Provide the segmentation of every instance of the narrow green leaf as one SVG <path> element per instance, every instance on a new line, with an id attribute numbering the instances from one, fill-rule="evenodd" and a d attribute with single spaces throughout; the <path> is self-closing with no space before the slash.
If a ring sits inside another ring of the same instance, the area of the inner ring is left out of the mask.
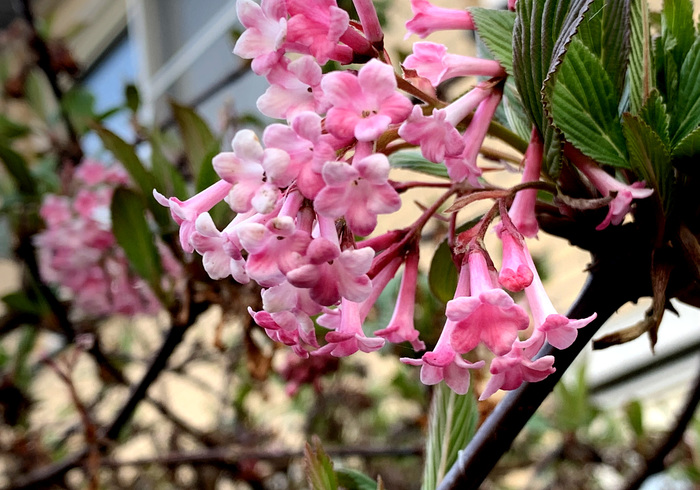
<path id="1" fill-rule="evenodd" d="M 392 154 L 388 157 L 391 167 L 409 170 L 437 177 L 445 178 L 449 178 L 445 165 L 434 163 L 424 158 L 419 151 L 413 150 L 403 150 Z"/>
<path id="2" fill-rule="evenodd" d="M 25 326 L 19 341 L 14 359 L 14 380 L 17 386 L 21 389 L 25 389 L 29 388 L 32 378 L 32 370 L 30 364 L 30 355 L 36 344 L 38 337 L 38 329 L 34 326 Z"/>
<path id="3" fill-rule="evenodd" d="M 341 487 L 347 490 L 377 490 L 378 486 L 377 482 L 365 474 L 355 470 L 347 468 L 341 468 L 336 470 L 336 474 L 338 483 Z"/>
<path id="4" fill-rule="evenodd" d="M 7 170 L 15 181 L 21 194 L 32 195 L 36 193 L 36 182 L 29 169 L 26 161 L 22 156 L 0 141 L 0 159 L 4 164 Z"/>
<path id="5" fill-rule="evenodd" d="M 125 88 L 125 94 L 126 106 L 135 114 L 140 106 L 141 101 L 139 92 L 137 88 L 134 84 L 128 84 Z"/>
<path id="6" fill-rule="evenodd" d="M 513 52 L 512 35 L 515 22 L 515 13 L 507 10 L 499 10 L 474 7 L 469 9 L 472 16 L 478 35 L 484 44 L 493 56 L 503 67 L 509 75 L 513 75 Z"/>
<path id="7" fill-rule="evenodd" d="M 65 113 L 80 136 L 85 133 L 90 129 L 91 124 L 96 118 L 94 107 L 95 105 L 95 97 L 85 88 L 79 86 L 75 86 L 65 94 L 61 100 L 61 104 Z"/>
<path id="8" fill-rule="evenodd" d="M 654 130 L 661 139 L 666 147 L 670 147 L 671 144 L 669 131 L 670 119 L 667 113 L 666 107 L 658 90 L 653 89 L 646 101 L 639 111 L 639 117 Z"/>
<path id="9" fill-rule="evenodd" d="M 696 129 L 700 124 L 700 38 L 698 38 L 692 46 L 681 67 L 678 91 L 678 97 L 675 105 L 672 109 L 671 128 L 672 142 L 674 146 L 686 136 Z"/>
<path id="10" fill-rule="evenodd" d="M 622 92 L 624 87 L 629 55 L 630 37 L 630 0 L 607 0 L 603 12 L 603 30 L 601 59 L 605 70 L 617 91 L 618 99 Z"/>
<path id="11" fill-rule="evenodd" d="M 4 115 L 0 113 L 0 137 L 10 139 L 15 138 L 19 138 L 25 136 L 31 132 L 30 128 L 26 125 L 17 123 L 11 120 Z"/>
<path id="12" fill-rule="evenodd" d="M 217 138 L 213 134 L 206 122 L 191 108 L 181 105 L 171 101 L 170 103 L 174 118 L 182 135 L 185 152 L 191 165 L 192 173 L 197 178 L 197 191 L 200 191 L 212 184 L 211 178 L 200 177 L 201 172 L 206 172 L 205 175 L 211 175 L 208 168 L 203 169 L 203 166 L 211 167 L 211 154 L 216 154 L 220 148 L 220 144 Z"/>
<path id="13" fill-rule="evenodd" d="M 566 139 L 585 154 L 598 162 L 624 168 L 629 168 L 626 151 L 625 142 L 617 112 L 617 98 L 611 82 L 600 61 L 580 41 L 574 40 L 571 44 L 559 71 L 552 95 L 552 115 L 555 123 L 562 131 Z"/>
<path id="14" fill-rule="evenodd" d="M 338 483 L 336 475 L 333 469 L 333 463 L 323 449 L 320 440 L 315 435 L 312 441 L 313 448 L 308 442 L 305 447 L 304 456 L 305 470 L 309 484 L 313 490 L 338 490 Z"/>
<path id="15" fill-rule="evenodd" d="M 634 115 L 640 110 L 649 94 L 654 87 L 652 77 L 654 72 L 651 46 L 649 10 L 647 0 L 631 0 L 630 21 L 630 46 L 629 69 L 630 99 L 630 110 Z"/>
<path id="16" fill-rule="evenodd" d="M 435 490 L 457 458 L 459 451 L 464 449 L 475 433 L 478 421 L 478 412 L 477 405 L 474 395 L 470 392 L 464 395 L 458 395 L 444 383 L 440 383 L 434 387 L 433 398 L 430 413 L 428 433 L 426 444 L 425 464 L 422 490 Z"/>
<path id="17" fill-rule="evenodd" d="M 644 435 L 643 416 L 641 403 L 637 400 L 633 400 L 626 405 L 625 410 L 628 423 L 638 438 Z"/>
<path id="18" fill-rule="evenodd" d="M 444 304 L 453 299 L 458 281 L 458 271 L 452 259 L 452 256 L 446 239 L 437 248 L 431 262 L 428 278 L 429 287 L 434 296 Z"/>
<path id="19" fill-rule="evenodd" d="M 153 234 L 149 227 L 144 213 L 143 198 L 132 190 L 125 188 L 117 188 L 113 195 L 111 206 L 112 230 L 117 242 L 123 250 L 131 266 L 138 275 L 148 282 L 155 293 L 162 299 L 161 286 L 162 269 L 159 255 Z"/>
<path id="20" fill-rule="evenodd" d="M 510 129 L 525 141 L 529 141 L 531 134 L 532 124 L 525 111 L 520 96 L 517 92 L 511 76 L 504 86 L 503 101 L 503 107 L 507 123 Z"/>
<path id="21" fill-rule="evenodd" d="M 153 214 L 156 220 L 159 224 L 167 226 L 170 222 L 170 218 L 166 208 L 162 207 L 151 197 L 153 189 L 156 187 L 154 176 L 150 171 L 146 169 L 137 155 L 133 147 L 117 135 L 109 130 L 101 126 L 98 126 L 93 128 L 101 139 L 104 145 L 124 167 L 131 177 L 134 183 L 140 191 L 142 196 L 142 215 L 143 213 L 143 203 L 147 206 Z"/>
<path id="22" fill-rule="evenodd" d="M 695 29 L 693 23 L 693 4 L 692 0 L 664 0 L 661 16 L 661 37 L 665 39 L 673 38 L 675 42 L 674 46 L 670 53 L 673 56 L 676 66 L 681 66 L 683 61 L 695 40 Z"/>
<path id="23" fill-rule="evenodd" d="M 623 131 L 629 151 L 631 167 L 639 177 L 645 181 L 647 185 L 653 187 L 658 198 L 663 204 L 664 210 L 668 211 L 671 205 L 674 180 L 674 171 L 671 161 L 670 149 L 663 142 L 659 135 L 639 117 L 626 113 L 623 117 Z"/>
<path id="24" fill-rule="evenodd" d="M 16 312 L 20 312 L 41 315 L 42 313 L 46 313 L 42 307 L 44 303 L 37 301 L 37 298 L 31 298 L 25 290 L 20 290 L 2 296 L 0 299 L 6 305 L 9 310 Z"/>

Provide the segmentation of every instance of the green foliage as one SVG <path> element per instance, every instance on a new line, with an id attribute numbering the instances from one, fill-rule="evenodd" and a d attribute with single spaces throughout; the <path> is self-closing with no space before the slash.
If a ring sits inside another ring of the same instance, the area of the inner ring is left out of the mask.
<path id="1" fill-rule="evenodd" d="M 574 431 L 580 428 L 589 426 L 599 413 L 598 409 L 590 403 L 585 366 L 582 366 L 578 371 L 575 378 L 570 382 L 563 382 L 556 385 L 555 392 L 557 399 L 557 407 L 554 421 L 557 427 L 566 431 Z"/>
<path id="2" fill-rule="evenodd" d="M 443 383 L 435 385 L 430 413 L 428 437 L 426 443 L 425 464 L 422 490 L 435 490 L 447 472 L 457 459 L 459 451 L 464 449 L 475 433 L 478 421 L 478 412 L 476 400 L 472 392 L 462 395 L 458 395 Z"/>
<path id="3" fill-rule="evenodd" d="M 307 442 L 304 453 L 304 460 L 307 479 L 311 489 L 316 490 L 338 490 L 338 481 L 335 473 L 333 469 L 333 464 L 331 460 L 325 452 L 318 437 L 312 440 L 313 446 Z"/>
<path id="4" fill-rule="evenodd" d="M 403 150 L 392 154 L 388 157 L 390 165 L 394 168 L 409 170 L 437 177 L 448 179 L 449 177 L 445 166 L 434 163 L 424 158 L 419 151 L 413 150 Z"/>
<path id="5" fill-rule="evenodd" d="M 642 405 L 637 399 L 628 403 L 625 407 L 625 412 L 628 424 L 638 438 L 644 436 L 645 433 L 643 421 L 643 412 Z"/>
<path id="6" fill-rule="evenodd" d="M 654 87 L 652 75 L 655 71 L 653 67 L 653 60 L 651 48 L 650 27 L 649 10 L 647 0 L 631 0 L 630 17 L 630 46 L 629 69 L 630 97 L 630 109 L 633 114 L 637 113 L 644 104 L 646 98 Z"/>
<path id="7" fill-rule="evenodd" d="M 338 483 L 341 487 L 347 490 L 378 490 L 378 482 L 361 472 L 347 468 L 340 468 L 336 471 L 336 475 Z"/>
<path id="8" fill-rule="evenodd" d="M 515 22 L 515 13 L 507 10 L 497 10 L 473 7 L 469 9 L 480 38 L 491 54 L 503 67 L 511 77 L 513 73 L 513 50 L 512 35 Z"/>
<path id="9" fill-rule="evenodd" d="M 687 56 L 683 59 L 680 71 L 680 75 L 678 89 L 678 96 L 673 108 L 670 130 L 672 142 L 675 145 L 694 130 L 700 125 L 700 82 L 700 38 L 698 38 L 694 43 Z"/>
<path id="10" fill-rule="evenodd" d="M 430 267 L 428 277 L 429 286 L 431 291 L 435 297 L 445 304 L 453 298 L 454 296 L 458 280 L 458 271 L 454 263 L 448 242 L 445 239 L 437 248 L 433 256 Z"/>
<path id="11" fill-rule="evenodd" d="M 20 192 L 25 195 L 33 195 L 36 193 L 37 185 L 26 161 L 20 154 L 16 152 L 6 143 L 0 140 L 0 159 L 4 164 L 9 173 L 15 181 Z"/>

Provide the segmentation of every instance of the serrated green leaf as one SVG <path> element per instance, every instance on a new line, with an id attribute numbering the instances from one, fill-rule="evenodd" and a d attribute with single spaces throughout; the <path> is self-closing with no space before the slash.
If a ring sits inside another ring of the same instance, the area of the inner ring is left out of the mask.
<path id="1" fill-rule="evenodd" d="M 305 447 L 304 456 L 305 470 L 309 484 L 313 490 L 338 490 L 338 483 L 336 475 L 333 469 L 333 463 L 323 449 L 318 437 L 313 437 L 313 448 L 308 442 Z"/>
<path id="2" fill-rule="evenodd" d="M 124 167 L 131 177 L 134 183 L 140 191 L 142 200 L 142 215 L 144 205 L 150 210 L 158 223 L 163 226 L 168 226 L 170 223 L 170 217 L 167 209 L 159 205 L 152 197 L 152 192 L 156 185 L 153 174 L 145 168 L 135 151 L 133 147 L 117 135 L 109 130 L 101 126 L 98 126 L 93 128 L 101 139 L 104 145 Z"/>
<path id="3" fill-rule="evenodd" d="M 681 66 L 683 61 L 695 40 L 695 31 L 693 23 L 693 4 L 692 0 L 664 0 L 661 15 L 661 37 L 665 39 L 673 38 L 675 42 L 670 54 L 673 56 L 676 66 Z"/>
<path id="4" fill-rule="evenodd" d="M 340 468 L 334 473 L 336 473 L 338 484 L 346 490 L 377 490 L 377 482 L 365 474 L 355 470 L 347 468 Z"/>
<path id="5" fill-rule="evenodd" d="M 503 101 L 503 108 L 507 123 L 510 129 L 518 135 L 523 140 L 528 141 L 531 135 L 532 124 L 527 115 L 523 106 L 520 96 L 517 92 L 511 76 L 504 86 Z"/>
<path id="6" fill-rule="evenodd" d="M 118 244 L 122 248 L 134 271 L 150 285 L 152 290 L 162 299 L 161 285 L 162 269 L 158 250 L 144 214 L 143 198 L 133 190 L 121 187 L 116 189 L 113 195 L 111 206 L 112 230 Z"/>
<path id="7" fill-rule="evenodd" d="M 628 63 L 630 39 L 630 0 L 607 0 L 603 12 L 602 62 L 605 70 L 617 91 L 618 99 L 623 90 Z"/>
<path id="8" fill-rule="evenodd" d="M 655 72 L 651 48 L 650 25 L 649 10 L 647 0 L 631 0 L 630 19 L 630 46 L 629 69 L 630 101 L 630 111 L 635 115 L 640 110 L 649 94 L 654 87 L 652 76 Z"/>
<path id="9" fill-rule="evenodd" d="M 437 248 L 431 262 L 428 278 L 429 287 L 434 296 L 444 304 L 453 299 L 458 281 L 458 271 L 452 259 L 452 256 L 446 239 Z"/>
<path id="10" fill-rule="evenodd" d="M 388 157 L 391 167 L 414 171 L 425 174 L 448 179 L 449 177 L 445 165 L 434 163 L 424 158 L 419 151 L 413 150 L 403 150 L 392 154 Z"/>
<path id="11" fill-rule="evenodd" d="M 653 129 L 637 116 L 626 113 L 623 117 L 623 131 L 629 152 L 631 167 L 639 177 L 645 181 L 647 185 L 653 187 L 658 198 L 663 204 L 664 210 L 668 211 L 671 205 L 674 180 L 674 172 L 671 162 L 670 150 L 663 142 L 661 138 Z"/>
<path id="12" fill-rule="evenodd" d="M 478 412 L 477 405 L 474 395 L 470 392 L 464 395 L 458 395 L 443 383 L 439 383 L 434 389 L 430 413 L 428 433 L 426 444 L 425 464 L 422 490 L 435 490 L 457 458 L 459 451 L 464 449 L 475 433 L 478 421 Z"/>
<path id="13" fill-rule="evenodd" d="M 493 56 L 501 65 L 509 75 L 513 75 L 513 54 L 512 35 L 515 22 L 515 13 L 507 10 L 499 10 L 474 7 L 469 9 L 472 16 L 478 34 L 481 40 Z"/>
<path id="14" fill-rule="evenodd" d="M 182 135 L 185 152 L 188 158 L 193 174 L 196 178 L 197 192 L 206 188 L 217 180 L 212 181 L 211 162 L 212 156 L 216 154 L 220 148 L 220 144 L 213 134 L 206 122 L 192 109 L 171 101 L 170 103 L 176 123 Z"/>
<path id="15" fill-rule="evenodd" d="M 700 128 L 697 128 L 680 141 L 673 149 L 673 157 L 692 157 L 700 154 Z"/>
<path id="16" fill-rule="evenodd" d="M 22 156 L 0 141 L 0 159 L 4 164 L 9 173 L 15 181 L 20 192 L 26 195 L 34 195 L 36 192 L 36 182 L 29 169 L 26 161 Z"/>
<path id="17" fill-rule="evenodd" d="M 669 130 L 670 119 L 667 113 L 665 105 L 658 91 L 655 89 L 651 91 L 645 103 L 639 111 L 639 117 L 655 131 L 667 147 L 671 146 Z"/>
<path id="18" fill-rule="evenodd" d="M 629 168 L 626 151 L 625 142 L 617 112 L 617 98 L 611 82 L 600 61 L 581 42 L 573 40 L 559 70 L 552 94 L 552 114 L 555 125 L 560 128 L 566 139 L 586 155 L 598 162 L 618 167 Z"/>
<path id="19" fill-rule="evenodd" d="M 672 107 L 671 126 L 672 143 L 674 146 L 686 136 L 696 129 L 700 124 L 700 38 L 698 38 L 692 46 L 681 67 L 678 91 L 678 96 L 675 106 Z"/>

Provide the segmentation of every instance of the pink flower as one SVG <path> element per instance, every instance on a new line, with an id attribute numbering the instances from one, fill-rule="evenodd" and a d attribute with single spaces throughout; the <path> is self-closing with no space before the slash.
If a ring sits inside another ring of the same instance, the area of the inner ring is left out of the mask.
<path id="1" fill-rule="evenodd" d="M 346 64 L 352 61 L 352 49 L 338 43 L 341 37 L 349 27 L 349 18 L 348 13 L 338 7 L 335 0 L 318 0 L 311 2 L 307 0 L 287 0 L 287 7 L 291 17 L 288 22 L 288 35 L 287 40 L 290 44 L 290 49 L 297 52 L 312 54 L 319 64 L 323 65 L 332 59 Z"/>
<path id="2" fill-rule="evenodd" d="M 373 44 L 381 43 L 383 40 L 383 32 L 378 18 L 376 9 L 372 0 L 353 0 L 353 3 L 357 12 L 365 37 Z"/>
<path id="3" fill-rule="evenodd" d="M 411 34 L 415 34 L 422 38 L 426 37 L 431 33 L 442 30 L 474 30 L 474 24 L 470 13 L 465 10 L 450 9 L 433 6 L 428 0 L 411 0 L 411 6 L 414 17 L 406 23 L 407 34 L 404 38 L 408 38 Z"/>
<path id="4" fill-rule="evenodd" d="M 233 185 L 227 201 L 233 210 L 243 214 L 252 208 L 262 214 L 270 213 L 274 208 L 280 196 L 278 186 L 285 186 L 291 184 L 287 171 L 290 160 L 289 155 L 282 150 L 275 148 L 263 149 L 256 135 L 250 130 L 242 130 L 235 134 L 232 144 L 233 152 L 223 152 L 214 157 L 213 162 L 214 169 L 221 178 Z"/>
<path id="5" fill-rule="evenodd" d="M 361 158 L 356 154 L 352 164 L 340 161 L 331 161 L 326 163 L 323 168 L 323 177 L 326 185 L 317 195 L 313 206 L 319 214 L 331 218 L 336 218 L 344 216 L 352 232 L 359 235 L 368 235 L 376 228 L 378 214 L 395 212 L 401 207 L 401 200 L 398 194 L 388 182 L 388 177 L 390 165 L 386 156 L 382 154 L 374 154 Z"/>
<path id="6" fill-rule="evenodd" d="M 203 212 L 207 212 L 226 197 L 233 186 L 228 182 L 221 180 L 199 193 L 184 202 L 175 197 L 167 198 L 154 189 L 153 192 L 154 198 L 162 205 L 169 208 L 173 218 L 180 226 L 179 234 L 181 247 L 188 253 L 192 253 L 194 249 L 193 245 L 190 243 L 190 239 L 195 231 L 195 222 L 198 216 Z"/>
<path id="7" fill-rule="evenodd" d="M 270 72 L 267 77 L 270 85 L 266 91 L 257 101 L 257 108 L 264 114 L 270 117 L 291 120 L 296 115 L 304 111 L 312 111 L 319 114 L 325 113 L 328 106 L 321 87 L 322 72 L 321 68 L 311 56 L 303 56 L 293 61 L 278 64 Z"/>
<path id="8" fill-rule="evenodd" d="M 511 220 L 519 232 L 525 236 L 531 238 L 537 235 L 539 228 L 535 212 L 535 208 L 537 189 L 526 189 L 518 192 L 515 197 L 508 214 Z M 543 155 L 543 144 L 537 128 L 533 127 L 530 142 L 525 154 L 524 159 L 525 168 L 523 174 L 522 183 L 532 182 L 536 182 L 540 180 L 540 174 Z"/>
<path id="9" fill-rule="evenodd" d="M 537 382 L 543 380 L 549 375 L 555 372 L 553 365 L 555 359 L 552 355 L 545 356 L 534 361 L 525 356 L 523 349 L 516 345 L 512 350 L 505 355 L 494 358 L 490 367 L 491 377 L 479 399 L 483 400 L 488 398 L 500 389 L 505 390 L 514 390 L 521 386 L 524 381 L 531 382 Z"/>
<path id="10" fill-rule="evenodd" d="M 363 66 L 357 76 L 347 72 L 331 72 L 323 78 L 321 85 L 328 100 L 332 106 L 327 113 L 326 128 L 329 132 L 342 139 L 356 138 L 360 141 L 374 141 L 388 128 L 389 124 L 402 122 L 413 111 L 410 100 L 396 91 L 397 85 L 393 68 L 389 65 L 373 59 Z"/>
<path id="11" fill-rule="evenodd" d="M 637 182 L 627 185 L 619 181 L 599 167 L 589 158 L 571 147 L 567 149 L 566 155 L 570 158 L 579 170 L 587 177 L 604 197 L 613 196 L 613 200 L 609 204 L 609 210 L 604 220 L 595 228 L 600 231 L 611 224 L 620 225 L 631 208 L 632 199 L 645 199 L 653 194 L 653 189 L 644 188 L 645 182 Z"/>
<path id="12" fill-rule="evenodd" d="M 245 261 L 241 254 L 241 247 L 233 228 L 237 224 L 234 220 L 227 228 L 220 232 L 216 227 L 209 213 L 205 212 L 199 215 L 195 222 L 196 233 L 192 235 L 190 241 L 196 251 L 202 255 L 202 261 L 205 270 L 212 279 L 223 279 L 231 275 L 238 283 L 245 284 L 249 282 L 249 277 L 245 268 Z"/>
<path id="13" fill-rule="evenodd" d="M 506 292 L 494 286 L 494 282 L 483 252 L 477 249 L 471 249 L 467 255 L 467 264 L 463 264 L 460 276 L 468 274 L 470 287 L 470 297 L 456 297 L 447 304 L 446 311 L 447 318 L 455 322 L 455 327 L 451 336 L 451 343 L 456 352 L 465 353 L 471 351 L 482 340 L 495 355 L 502 355 L 508 352 L 517 338 L 517 331 L 525 329 L 529 326 L 529 317 L 522 307 L 518 306 Z"/>
<path id="14" fill-rule="evenodd" d="M 502 242 L 503 250 L 503 255 L 502 266 L 499 275 L 499 283 L 509 290 L 515 292 L 520 291 L 531 284 L 533 280 L 533 273 L 529 266 L 526 256 L 529 253 L 526 247 L 522 236 L 515 230 L 513 225 L 509 223 L 511 226 L 504 225 L 500 231 L 499 236 Z M 506 216 L 503 223 L 509 218 Z"/>
<path id="15" fill-rule="evenodd" d="M 370 353 L 383 347 L 385 340 L 381 338 L 368 337 L 363 333 L 358 303 L 343 298 L 339 307 L 324 314 L 317 321 L 321 325 L 335 330 L 326 334 L 325 339 L 329 344 L 312 353 L 313 356 L 331 354 L 336 357 L 344 357 L 353 354 L 359 350 Z"/>
<path id="16" fill-rule="evenodd" d="M 422 341 L 418 340 L 419 333 L 414 326 L 414 313 L 416 297 L 415 297 L 417 281 L 419 256 L 417 250 L 408 255 L 404 272 L 401 282 L 399 293 L 393 315 L 388 326 L 384 329 L 378 330 L 374 332 L 375 336 L 386 338 L 389 342 L 398 343 L 406 341 L 410 342 L 413 348 L 417 351 L 425 349 L 425 345 Z"/>
<path id="17" fill-rule="evenodd" d="M 413 45 L 413 54 L 409 55 L 403 63 L 404 67 L 416 70 L 419 76 L 427 78 L 435 87 L 445 80 L 462 76 L 473 76 L 504 77 L 506 73 L 498 62 L 494 61 L 460 55 L 448 54 L 445 45 L 429 42 L 418 42 Z"/>
<path id="18" fill-rule="evenodd" d="M 262 0 L 261 6 L 250 0 L 238 0 L 236 5 L 238 17 L 240 21 L 246 29 L 236 43 L 234 53 L 242 58 L 253 59 L 252 66 L 253 71 L 259 75 L 266 75 L 280 60 L 284 54 L 283 46 L 287 33 L 287 13 L 284 0 Z"/>
<path id="19" fill-rule="evenodd" d="M 464 150 L 465 144 L 461 136 L 453 124 L 446 120 L 447 111 L 433 108 L 432 116 L 423 116 L 422 107 L 415 105 L 411 114 L 399 129 L 399 135 L 408 142 L 419 146 L 422 154 L 425 158 L 435 163 L 440 163 L 444 161 L 446 155 L 457 156 Z"/>

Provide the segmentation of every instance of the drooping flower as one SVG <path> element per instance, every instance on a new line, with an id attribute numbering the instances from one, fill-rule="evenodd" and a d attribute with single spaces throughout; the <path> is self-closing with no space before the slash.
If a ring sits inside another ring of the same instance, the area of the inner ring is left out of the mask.
<path id="1" fill-rule="evenodd" d="M 334 310 L 329 310 L 318 318 L 317 322 L 324 327 L 334 329 L 325 335 L 325 340 L 329 342 L 311 355 L 332 355 L 336 357 L 343 357 L 353 354 L 359 350 L 363 352 L 372 352 L 382 348 L 385 342 L 384 338 L 367 337 L 362 330 L 362 321 L 360 317 L 360 308 L 358 303 L 343 298 L 339 307 Z"/>
<path id="2" fill-rule="evenodd" d="M 405 38 L 409 38 L 410 34 L 415 34 L 422 38 L 426 37 L 433 32 L 444 30 L 474 30 L 474 24 L 470 13 L 466 10 L 442 8 L 434 6 L 427 0 L 411 0 L 411 6 L 414 16 L 406 24 L 407 33 Z"/>
<path id="3" fill-rule="evenodd" d="M 457 156 L 463 151 L 465 144 L 457 129 L 446 118 L 448 113 L 443 109 L 433 109 L 432 116 L 424 116 L 420 106 L 414 106 L 411 114 L 399 129 L 399 135 L 409 143 L 419 145 L 422 155 L 427 159 L 435 163 L 440 163 L 444 161 L 446 156 Z"/>
<path id="4" fill-rule="evenodd" d="M 539 226 L 535 212 L 535 205 L 537 193 L 537 189 L 525 189 L 519 191 L 514 198 L 513 203 L 509 211 L 509 215 L 511 220 L 519 232 L 526 237 L 531 238 L 536 237 L 539 230 Z M 524 164 L 525 166 L 521 183 L 536 182 L 540 180 L 541 165 L 543 156 L 543 142 L 536 127 L 533 127 L 529 144 L 524 157 Z"/>
<path id="5" fill-rule="evenodd" d="M 499 390 L 513 390 L 519 388 L 523 382 L 536 382 L 541 381 L 551 374 L 555 372 L 553 365 L 555 359 L 552 355 L 545 356 L 533 361 L 525 355 L 523 348 L 516 344 L 511 351 L 504 355 L 494 358 L 491 363 L 490 370 L 492 376 L 478 400 L 483 400 L 489 397 Z"/>
<path id="6" fill-rule="evenodd" d="M 404 67 L 415 70 L 419 76 L 427 78 L 435 86 L 446 80 L 457 77 L 470 76 L 501 77 L 506 75 L 505 71 L 497 61 L 447 53 L 447 48 L 442 44 L 427 42 L 418 42 L 413 45 L 413 54 L 409 55 L 403 63 Z"/>
<path id="7" fill-rule="evenodd" d="M 502 226 L 498 233 L 502 243 L 503 251 L 503 257 L 501 269 L 499 275 L 499 281 L 503 286 L 511 291 L 516 292 L 520 291 L 531 284 L 533 280 L 533 271 L 531 270 L 526 256 L 529 252 L 526 247 L 522 236 L 517 230 L 508 217 L 507 213 L 502 213 Z"/>

